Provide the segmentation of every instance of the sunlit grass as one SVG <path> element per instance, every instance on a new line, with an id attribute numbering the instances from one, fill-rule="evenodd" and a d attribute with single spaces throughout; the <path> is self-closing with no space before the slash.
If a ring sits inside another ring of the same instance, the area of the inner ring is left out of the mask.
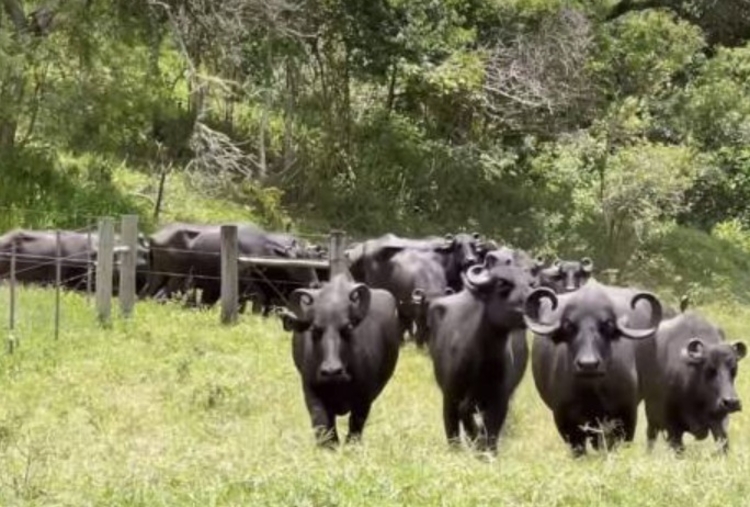
<path id="1" fill-rule="evenodd" d="M 644 421 L 640 418 L 636 441 L 631 447 L 574 460 L 556 433 L 550 415 L 536 393 L 529 371 L 513 401 L 511 413 L 497 460 L 479 459 L 469 451 L 451 452 L 444 441 L 439 394 L 428 357 L 410 345 L 404 348 L 394 377 L 375 404 L 360 445 L 329 452 L 315 449 L 297 373 L 291 360 L 289 339 L 277 321 L 245 315 L 237 326 L 227 328 L 219 325 L 218 311 L 197 312 L 170 305 L 139 303 L 133 321 L 116 320 L 111 331 L 98 328 L 92 307 L 79 295 L 64 294 L 60 340 L 53 340 L 53 293 L 37 289 L 19 293 L 17 337 L 20 345 L 12 356 L 2 351 L 0 361 L 0 505 L 380 505 L 530 505 L 559 506 L 748 505 L 750 461 L 750 423 L 746 412 L 737 414 L 730 425 L 731 453 L 725 458 L 715 456 L 712 442 L 686 439 L 688 450 L 682 459 L 674 457 L 662 442 L 651 455 L 645 450 Z M 731 339 L 742 339 L 750 309 L 715 305 L 704 312 L 725 327 Z M 738 380 L 739 393 L 750 402 L 750 375 L 741 364 Z M 0 324 L 6 329 L 8 301 L 7 287 L 0 288 Z"/>

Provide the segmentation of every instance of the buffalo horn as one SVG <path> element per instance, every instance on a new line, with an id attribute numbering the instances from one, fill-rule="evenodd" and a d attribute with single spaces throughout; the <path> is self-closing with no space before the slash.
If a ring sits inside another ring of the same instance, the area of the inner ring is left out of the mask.
<path id="1" fill-rule="evenodd" d="M 593 261 L 588 257 L 584 257 L 581 261 L 581 265 L 582 269 L 585 273 L 589 274 L 593 272 Z"/>
<path id="2" fill-rule="evenodd" d="M 618 328 L 621 334 L 630 339 L 638 340 L 647 338 L 655 333 L 662 319 L 662 306 L 656 295 L 646 292 L 640 292 L 633 297 L 631 301 L 631 309 L 635 310 L 637 303 L 643 299 L 648 301 L 651 306 L 651 321 L 648 329 L 634 329 L 629 327 L 624 323 L 624 319 L 618 320 Z"/>
<path id="3" fill-rule="evenodd" d="M 559 318 L 554 322 L 550 324 L 544 324 L 538 321 L 539 307 L 541 300 L 548 299 L 552 305 L 551 310 L 556 310 L 558 306 L 558 299 L 555 293 L 547 287 L 541 287 L 536 289 L 527 297 L 524 307 L 524 320 L 528 328 L 535 334 L 544 336 L 549 335 L 558 330 L 560 326 L 560 322 Z"/>
<path id="4" fill-rule="evenodd" d="M 483 265 L 473 265 L 466 272 L 466 281 L 472 286 L 479 289 L 486 287 L 493 282 L 493 278 L 488 270 Z"/>

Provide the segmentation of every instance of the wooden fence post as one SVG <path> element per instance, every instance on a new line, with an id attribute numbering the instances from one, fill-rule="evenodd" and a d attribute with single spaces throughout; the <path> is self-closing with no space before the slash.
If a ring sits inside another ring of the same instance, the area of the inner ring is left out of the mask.
<path id="1" fill-rule="evenodd" d="M 345 244 L 345 234 L 343 231 L 333 230 L 330 235 L 329 255 L 330 269 L 329 279 L 332 279 L 336 275 L 348 272 L 348 266 L 347 266 L 344 254 Z"/>
<path id="2" fill-rule="evenodd" d="M 99 225 L 98 250 L 96 270 L 96 302 L 97 316 L 100 323 L 108 326 L 111 322 L 111 305 L 113 278 L 114 227 L 114 223 L 111 217 L 100 218 Z"/>
<path id="3" fill-rule="evenodd" d="M 59 340 L 60 316 L 60 295 L 62 279 L 62 256 L 61 233 L 59 229 L 56 232 L 56 247 L 55 270 L 55 306 L 54 329 L 54 334 L 55 340 Z"/>
<path id="4" fill-rule="evenodd" d="M 87 304 L 91 303 L 92 286 L 93 262 L 93 258 L 92 251 L 93 253 L 92 232 L 93 224 L 90 224 L 87 228 L 87 257 L 86 262 L 87 262 L 86 285 L 86 292 Z"/>
<path id="5" fill-rule="evenodd" d="M 238 317 L 238 270 L 238 250 L 237 229 L 237 225 L 222 225 L 220 230 L 221 232 L 221 324 L 232 324 L 236 322 Z"/>
<path id="6" fill-rule="evenodd" d="M 135 302 L 136 276 L 136 270 L 138 251 L 138 215 L 126 215 L 122 216 L 121 229 L 121 240 L 123 244 L 128 250 L 124 252 L 120 259 L 119 268 L 119 296 L 121 312 L 124 318 L 129 318 L 132 314 Z"/>

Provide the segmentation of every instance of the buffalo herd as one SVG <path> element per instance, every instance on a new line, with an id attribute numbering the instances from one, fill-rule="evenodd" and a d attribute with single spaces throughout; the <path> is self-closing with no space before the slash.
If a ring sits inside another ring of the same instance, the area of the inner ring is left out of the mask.
<path id="1" fill-rule="evenodd" d="M 292 357 L 301 379 L 304 398 L 318 442 L 328 448 L 338 442 L 335 417 L 350 414 L 347 441 L 360 439 L 372 405 L 392 377 L 402 344 L 410 338 L 430 355 L 436 382 L 442 394 L 442 414 L 446 438 L 451 445 L 461 444 L 461 435 L 479 449 L 495 453 L 511 401 L 530 361 L 534 384 L 560 435 L 576 456 L 584 454 L 588 444 L 594 449 L 608 448 L 634 439 L 639 404 L 644 401 L 649 450 L 660 432 L 676 452 L 682 452 L 685 432 L 703 440 L 709 433 L 725 452 L 728 448 L 728 416 L 742 408 L 734 384 L 739 361 L 748 353 L 744 343 L 727 341 L 723 330 L 682 303 L 679 309 L 668 307 L 656 294 L 631 287 L 608 285 L 596 279 L 591 259 L 561 260 L 551 263 L 475 234 L 462 233 L 416 239 L 391 234 L 348 245 L 345 254 L 347 271 L 330 276 L 327 270 L 299 267 L 241 265 L 239 287 L 241 303 L 252 302 L 253 310 L 268 315 L 275 307 L 292 339 Z M 174 223 L 139 241 L 137 272 L 139 296 L 163 300 L 179 294 L 193 294 L 192 301 L 211 306 L 220 298 L 220 226 Z M 7 278 L 13 251 L 18 282 L 54 283 L 58 247 L 64 284 L 76 290 L 87 284 L 97 252 L 97 236 L 70 231 L 61 234 L 59 248 L 53 231 L 14 230 L 0 237 L 0 278 Z M 252 224 L 236 224 L 240 255 L 284 259 L 326 259 L 326 250 L 287 233 L 270 232 Z"/>

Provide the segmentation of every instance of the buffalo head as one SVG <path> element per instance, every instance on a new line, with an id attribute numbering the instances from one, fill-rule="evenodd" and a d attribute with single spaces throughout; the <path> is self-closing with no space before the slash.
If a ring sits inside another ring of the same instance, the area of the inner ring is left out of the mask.
<path id="1" fill-rule="evenodd" d="M 593 273 L 593 263 L 590 258 L 586 257 L 578 261 L 573 261 L 557 260 L 551 267 L 541 270 L 540 274 L 541 280 L 541 284 L 552 289 L 559 294 L 575 291 L 587 282 Z"/>
<path id="2" fill-rule="evenodd" d="M 292 294 L 290 304 L 294 311 L 286 309 L 281 313 L 285 329 L 304 334 L 312 354 L 310 358 L 311 364 L 307 364 L 318 383 L 347 382 L 352 379 L 348 368 L 352 361 L 352 342 L 355 330 L 367 316 L 370 307 L 371 295 L 370 289 L 363 284 L 351 283 L 342 276 L 337 276 L 335 280 L 325 284 L 319 289 L 297 289 Z"/>
<path id="3" fill-rule="evenodd" d="M 626 315 L 620 315 L 606 291 L 598 286 L 585 286 L 576 292 L 559 299 L 553 291 L 545 287 L 535 289 L 525 301 L 524 319 L 528 328 L 536 335 L 546 337 L 554 342 L 567 344 L 573 369 L 577 376 L 600 376 L 606 373 L 612 353 L 612 343 L 623 337 L 634 340 L 648 338 L 655 333 L 662 318 L 662 310 L 661 303 L 653 294 L 645 292 L 636 293 L 629 302 L 630 309 L 635 310 L 638 302 L 645 299 L 651 306 L 649 327 L 645 329 L 635 329 L 628 326 Z M 541 309 L 544 299 L 550 303 L 546 308 Z"/>
<path id="4" fill-rule="evenodd" d="M 445 242 L 442 249 L 452 251 L 453 260 L 456 266 L 460 270 L 464 270 L 480 262 L 479 253 L 481 237 L 478 233 L 469 234 L 465 233 L 461 233 L 454 235 L 448 233 L 445 237 Z"/>
<path id="5" fill-rule="evenodd" d="M 519 262 L 519 252 L 505 247 L 488 253 L 483 264 L 470 267 L 464 274 L 464 286 L 471 292 L 485 300 L 487 307 L 487 313 L 493 324 L 507 328 L 512 328 L 522 326 L 523 304 L 533 285 L 533 279 L 523 264 Z"/>
<path id="6" fill-rule="evenodd" d="M 730 413 L 741 410 L 741 403 L 734 386 L 734 382 L 737 372 L 738 361 L 745 357 L 747 352 L 746 346 L 743 342 L 725 343 L 712 343 L 699 337 L 691 338 L 681 352 L 682 357 L 689 367 L 692 380 L 691 385 L 695 390 L 692 402 L 703 407 L 713 416 L 722 417 Z"/>

